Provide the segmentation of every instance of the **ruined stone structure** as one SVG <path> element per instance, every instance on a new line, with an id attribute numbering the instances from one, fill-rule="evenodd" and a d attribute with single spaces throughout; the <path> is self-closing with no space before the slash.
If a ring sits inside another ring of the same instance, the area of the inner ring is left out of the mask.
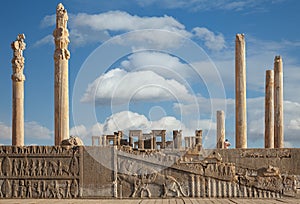
<path id="1" fill-rule="evenodd" d="M 123 146 L 92 147 L 64 146 L 30 146 L 26 147 L 6 146 L 0 146 L 0 198 L 114 198 L 148 198 L 171 197 L 216 198 L 277 198 L 286 196 L 298 197 L 300 187 L 299 174 L 300 149 L 220 149 L 211 153 L 208 157 L 201 160 L 195 158 L 187 160 L 187 155 L 181 155 L 185 150 L 171 152 L 166 149 L 158 151 L 141 151 Z"/>
<path id="2" fill-rule="evenodd" d="M 265 148 L 274 148 L 274 74 L 273 70 L 267 70 L 266 72 L 265 99 Z"/>
<path id="3" fill-rule="evenodd" d="M 67 11 L 61 3 L 57 5 L 56 14 L 56 28 L 53 33 L 55 45 L 54 59 L 55 71 L 55 91 L 54 95 L 55 101 L 55 145 L 60 145 L 61 141 L 69 138 L 69 105 L 68 66 L 68 61 L 70 58 L 70 53 L 68 49 L 69 39 L 69 33 L 67 28 L 67 24 L 68 18 Z"/>
<path id="4" fill-rule="evenodd" d="M 224 111 L 219 110 L 218 112 L 217 110 L 217 148 L 224 148 L 225 134 L 225 118 Z"/>
<path id="5" fill-rule="evenodd" d="M 236 136 L 236 148 L 247 148 L 247 120 L 246 97 L 246 68 L 245 45 L 245 41 L 244 34 L 237 34 L 235 44 L 236 42 L 235 49 L 235 87 L 236 85 L 235 96 L 236 100 L 235 101 L 236 126 L 235 130 Z"/>
<path id="6" fill-rule="evenodd" d="M 92 146 L 83 146 L 83 142 L 77 137 L 69 137 L 68 66 L 70 55 L 68 48 L 69 43 L 67 25 L 68 15 L 62 4 L 58 4 L 56 12 L 56 28 L 53 33 L 55 44 L 54 60 L 55 64 L 55 146 L 24 146 L 24 83 L 25 77 L 23 73 L 24 65 L 23 51 L 25 46 L 23 34 L 18 35 L 17 40 L 12 43 L 12 48 L 14 52 L 12 63 L 13 71 L 13 125 L 12 146 L 0 146 L 0 198 L 41 198 L 45 199 L 58 198 L 152 198 L 181 197 L 204 198 L 277 198 L 285 196 L 300 197 L 300 149 L 293 149 L 283 148 L 283 87 L 282 60 L 280 56 L 275 56 L 274 71 L 269 69 L 266 73 L 265 119 L 265 149 L 247 149 L 246 92 L 245 38 L 243 34 L 236 34 L 236 149 L 224 149 L 225 131 L 225 115 L 223 111 L 217 111 L 217 122 L 216 149 L 205 149 L 202 144 L 203 134 L 202 130 L 196 130 L 195 135 L 184 137 L 181 130 L 174 130 L 172 141 L 167 141 L 166 130 L 153 130 L 148 133 L 144 133 L 140 130 L 130 130 L 127 137 L 120 131 L 115 132 L 111 135 L 92 136 Z"/>
<path id="7" fill-rule="evenodd" d="M 24 87 L 25 75 L 23 74 L 24 66 L 24 62 L 25 60 L 23 56 L 23 50 L 25 50 L 26 45 L 24 41 L 25 39 L 25 35 L 20 33 L 17 37 L 16 41 L 12 42 L 11 47 L 13 50 L 13 54 L 12 65 L 13 73 L 11 77 L 12 81 L 13 90 L 12 99 L 12 136 L 12 145 L 19 146 L 24 146 Z"/>
<path id="8" fill-rule="evenodd" d="M 282 59 L 280 56 L 276 56 L 274 60 L 274 124 L 275 122 L 274 129 L 274 144 L 275 148 L 283 148 L 284 146 L 284 128 L 283 119 L 284 121 L 283 114 L 283 74 L 282 63 Z"/>

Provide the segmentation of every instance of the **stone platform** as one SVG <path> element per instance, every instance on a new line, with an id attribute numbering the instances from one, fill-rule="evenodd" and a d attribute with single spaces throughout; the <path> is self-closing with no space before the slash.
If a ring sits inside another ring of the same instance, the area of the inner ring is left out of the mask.
<path id="1" fill-rule="evenodd" d="M 184 150 L 168 149 L 156 151 L 144 151 L 128 149 L 124 146 L 93 147 L 87 146 L 30 146 L 24 147 L 0 146 L 0 197 L 8 202 L 12 199 L 53 199 L 75 199 L 108 199 L 107 201 L 117 202 L 121 199 L 142 199 L 143 203 L 151 202 L 155 199 L 163 198 L 172 199 L 179 197 L 178 201 L 211 201 L 215 199 L 226 198 L 222 202 L 228 201 L 232 202 L 236 199 L 253 198 L 257 203 L 261 199 L 271 199 L 270 202 L 290 198 L 299 198 L 300 192 L 300 184 L 299 180 L 300 170 L 300 149 L 243 149 L 211 150 L 194 154 Z M 244 200 L 248 202 L 253 200 Z"/>
<path id="2" fill-rule="evenodd" d="M 52 203 L 59 204 L 78 204 L 82 203 L 89 204 L 99 203 L 112 204 L 122 203 L 123 204 L 170 204 L 174 203 L 179 204 L 282 204 L 286 203 L 291 204 L 299 204 L 300 200 L 295 199 L 291 198 L 271 199 L 203 199 L 181 198 L 175 199 L 143 199 L 145 200 L 137 199 L 110 200 L 98 199 L 53 199 L 50 200 L 46 199 L 18 199 L 0 200 L 0 203 L 11 204 L 21 204 L 25 203 L 36 204 L 54 204 Z"/>

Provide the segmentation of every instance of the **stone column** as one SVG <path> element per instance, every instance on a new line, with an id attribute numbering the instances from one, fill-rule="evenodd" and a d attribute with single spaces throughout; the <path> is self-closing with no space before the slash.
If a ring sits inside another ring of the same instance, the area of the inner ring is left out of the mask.
<path id="1" fill-rule="evenodd" d="M 165 149 L 166 147 L 166 130 L 162 130 L 161 133 L 161 149 Z"/>
<path id="2" fill-rule="evenodd" d="M 274 144 L 275 148 L 283 148 L 284 146 L 284 135 L 283 114 L 283 77 L 282 60 L 281 56 L 276 56 L 274 62 L 274 124 L 275 122 L 274 129 Z"/>
<path id="3" fill-rule="evenodd" d="M 25 76 L 23 73 L 24 67 L 24 63 L 23 50 L 25 49 L 26 45 L 24 41 L 25 39 L 25 35 L 20 33 L 17 37 L 16 41 L 12 42 L 11 46 L 13 50 L 13 54 L 12 65 L 13 73 L 11 77 L 12 81 L 13 90 L 12 97 L 13 101 L 12 106 L 12 145 L 17 146 L 24 146 L 24 86 Z"/>
<path id="4" fill-rule="evenodd" d="M 274 148 L 274 99 L 274 74 L 273 70 L 267 70 L 266 72 L 265 99 L 265 148 Z"/>
<path id="5" fill-rule="evenodd" d="M 189 141 L 188 137 L 184 137 L 185 143 L 185 149 L 188 149 L 189 147 Z"/>
<path id="6" fill-rule="evenodd" d="M 202 135 L 203 131 L 201 130 L 196 130 L 195 133 L 195 141 L 197 150 L 200 151 L 202 148 Z"/>
<path id="7" fill-rule="evenodd" d="M 181 149 L 182 137 L 182 130 L 173 130 L 173 138 L 174 148 L 177 149 Z"/>
<path id="8" fill-rule="evenodd" d="M 70 53 L 68 49 L 69 39 L 69 33 L 67 29 L 67 24 L 68 18 L 67 11 L 61 3 L 57 5 L 56 14 L 56 28 L 53 33 L 55 44 L 54 62 L 55 64 L 55 91 L 54 95 L 55 101 L 55 145 L 60 145 L 61 141 L 69 138 L 69 103 L 68 70 L 68 61 L 70 57 Z"/>
<path id="9" fill-rule="evenodd" d="M 138 148 L 140 149 L 144 149 L 144 140 L 142 132 L 140 132 L 140 134 L 138 136 Z"/>
<path id="10" fill-rule="evenodd" d="M 235 103 L 236 107 L 235 109 L 236 113 L 236 148 L 247 148 L 247 120 L 246 97 L 246 68 L 245 47 L 245 43 L 244 34 L 237 34 L 236 36 L 235 59 L 235 73 L 236 95 L 236 99 Z"/>
<path id="11" fill-rule="evenodd" d="M 225 134 L 225 120 L 224 111 L 220 110 L 218 110 L 217 113 L 217 148 L 221 148 L 220 149 L 224 148 Z"/>

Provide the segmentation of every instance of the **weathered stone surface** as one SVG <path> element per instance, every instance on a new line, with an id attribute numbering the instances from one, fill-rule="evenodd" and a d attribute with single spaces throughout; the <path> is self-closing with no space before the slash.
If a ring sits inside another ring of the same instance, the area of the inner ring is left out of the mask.
<path id="1" fill-rule="evenodd" d="M 68 139 L 66 139 L 61 142 L 61 145 L 65 145 L 76 146 L 83 146 L 84 144 L 82 140 L 78 137 L 77 136 L 73 137 L 72 136 Z"/>
<path id="2" fill-rule="evenodd" d="M 235 48 L 235 87 L 236 85 L 235 96 L 236 100 L 235 103 L 236 109 L 235 107 L 236 121 L 236 127 L 235 131 L 236 135 L 236 148 L 247 148 L 247 120 L 246 97 L 246 68 L 245 45 L 245 41 L 244 34 L 238 34 L 236 35 Z"/>
<path id="3" fill-rule="evenodd" d="M 274 124 L 275 122 L 274 129 L 274 144 L 275 148 L 283 148 L 284 146 L 284 127 L 283 106 L 283 73 L 282 60 L 281 56 L 276 56 L 274 60 Z"/>
<path id="4" fill-rule="evenodd" d="M 273 70 L 267 70 L 266 72 L 265 99 L 265 148 L 274 148 L 274 74 Z"/>
<path id="5" fill-rule="evenodd" d="M 19 146 L 24 146 L 24 87 L 25 75 L 23 74 L 24 66 L 24 62 L 25 60 L 23 56 L 23 52 L 25 49 L 26 45 L 24 41 L 25 39 L 25 35 L 20 33 L 17 37 L 16 41 L 12 42 L 11 46 L 13 50 L 13 54 L 12 65 L 13 73 L 11 77 L 12 81 L 13 90 L 12 97 L 12 113 L 13 111 L 12 118 L 12 145 Z"/>
<path id="6" fill-rule="evenodd" d="M 10 146 L 0 146 L 0 198 L 131 198 L 157 198 L 164 197 L 168 198 L 177 197 L 188 198 L 186 197 L 201 198 L 210 197 L 226 198 L 230 197 L 235 198 L 241 197 L 250 198 L 278 198 L 284 196 L 298 197 L 299 193 L 300 157 L 300 149 L 226 149 L 219 149 L 213 152 L 210 156 L 203 160 L 187 161 L 167 150 L 148 152 L 133 150 L 126 151 L 120 147 L 114 146 L 101 147 L 41 146 L 18 147 Z"/>
<path id="7" fill-rule="evenodd" d="M 56 14 L 56 28 L 53 32 L 54 39 L 55 45 L 54 59 L 55 71 L 55 91 L 54 95 L 55 105 L 55 145 L 60 145 L 61 141 L 69 138 L 69 102 L 68 67 L 68 61 L 70 57 L 70 53 L 68 49 L 69 39 L 69 33 L 67 27 L 68 15 L 66 10 L 61 3 L 57 5 Z"/>
<path id="8" fill-rule="evenodd" d="M 220 149 L 224 148 L 225 136 L 225 118 L 224 111 L 218 110 L 217 113 L 217 148 L 222 148 Z"/>

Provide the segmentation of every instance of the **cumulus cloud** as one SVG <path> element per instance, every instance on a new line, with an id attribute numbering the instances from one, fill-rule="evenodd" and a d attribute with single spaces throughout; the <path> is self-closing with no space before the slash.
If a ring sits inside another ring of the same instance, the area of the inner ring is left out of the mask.
<path id="1" fill-rule="evenodd" d="M 77 130 L 76 134 L 85 140 L 86 144 L 90 143 L 91 136 L 96 135 L 100 136 L 104 134 L 113 134 L 114 131 L 122 130 L 126 136 L 127 134 L 128 136 L 129 130 L 142 130 L 144 134 L 156 129 L 163 129 L 167 130 L 168 137 L 171 137 L 173 130 L 182 130 L 184 136 L 193 136 L 196 129 L 202 129 L 207 132 L 210 129 L 215 129 L 215 123 L 210 120 L 204 120 L 194 121 L 187 126 L 181 121 L 171 116 L 166 116 L 154 121 L 149 120 L 147 117 L 141 114 L 129 111 L 122 111 L 108 116 L 103 124 L 99 123 L 92 126 L 92 128 L 88 128 L 83 125 L 79 125 L 70 129 L 73 134 L 75 130 Z M 94 127 L 97 127 L 97 130 L 95 131 Z"/>
<path id="2" fill-rule="evenodd" d="M 31 121 L 29 122 L 25 122 L 24 127 L 24 135 L 25 139 L 29 139 L 31 142 L 34 138 L 35 142 L 39 140 L 48 140 L 52 138 L 53 138 L 53 131 L 50 130 L 46 127 L 35 121 Z M 12 134 L 11 130 L 11 126 L 5 124 L 1 122 L 0 123 L 0 138 L 2 143 L 10 143 L 11 138 Z"/>
<path id="3" fill-rule="evenodd" d="M 257 98 L 247 99 L 247 105 L 248 113 L 247 117 L 248 123 L 248 141 L 251 143 L 257 143 L 259 140 L 263 148 L 264 140 L 264 97 Z M 284 142 L 290 147 L 299 147 L 300 145 L 298 138 L 299 137 L 300 123 L 300 104 L 295 102 L 284 101 Z"/>
<path id="4" fill-rule="evenodd" d="M 2 139 L 6 139 L 4 140 L 8 139 L 11 139 L 12 132 L 11 131 L 11 126 L 7 126 L 7 125 L 1 122 L 0 123 L 0 131 L 1 129 L 0 134 L 0 138 Z"/>
<path id="5" fill-rule="evenodd" d="M 134 15 L 130 15 L 129 13 L 121 11 L 108 11 L 108 12 L 97 14 L 92 15 L 84 13 L 80 13 L 74 16 L 70 25 L 75 25 L 78 27 L 89 27 L 95 30 L 99 30 L 122 31 L 127 31 L 145 29 L 164 29 L 172 31 L 180 30 L 184 30 L 184 25 L 180 23 L 172 17 L 166 15 L 161 17 L 141 17 Z"/>
<path id="6" fill-rule="evenodd" d="M 222 40 L 224 41 L 223 34 L 218 34 L 216 35 L 211 31 L 206 28 L 197 27 L 191 32 L 187 31 L 184 25 L 172 17 L 167 15 L 161 16 L 152 16 L 154 17 L 132 15 L 123 11 L 109 11 L 98 14 L 88 14 L 84 13 L 74 14 L 69 14 L 70 18 L 69 22 L 70 38 L 73 46 L 83 46 L 90 43 L 101 43 L 115 36 L 118 36 L 112 41 L 115 43 L 130 45 L 135 49 L 145 48 L 143 47 L 151 46 L 158 49 L 179 47 L 184 42 L 185 38 L 199 37 L 197 38 L 203 40 L 208 49 L 219 50 L 224 47 Z M 53 26 L 55 23 L 55 15 L 46 15 L 41 23 L 42 27 Z M 38 46 L 48 43 L 49 39 L 45 37 L 34 44 Z M 129 32 L 125 35 L 127 36 L 119 35 L 126 32 Z M 142 32 L 131 32 L 132 31 L 140 31 L 143 30 Z"/>
<path id="7" fill-rule="evenodd" d="M 206 10 L 231 10 L 235 11 L 250 10 L 254 11 L 258 10 L 262 10 L 265 4 L 272 4 L 284 2 L 281 0 L 262 0 L 258 1 L 254 0 L 243 0 L 239 1 L 229 0 L 216 0 L 212 1 L 208 0 L 150 0 L 146 1 L 142 0 L 136 0 L 139 5 L 143 7 L 154 5 L 152 6 L 160 6 L 160 8 L 174 9 L 181 8 L 185 9 L 189 9 L 193 11 Z"/>
<path id="8" fill-rule="evenodd" d="M 167 79 L 174 79 L 182 83 L 187 83 L 187 80 L 196 77 L 196 72 L 192 66 L 188 64 L 181 62 L 179 58 L 166 53 L 153 51 L 144 51 L 142 52 L 136 52 L 131 55 L 125 60 L 121 62 L 121 68 L 129 72 L 141 70 L 146 71 L 146 70 L 155 72 L 157 74 Z"/>
<path id="9" fill-rule="evenodd" d="M 180 38 L 185 37 L 189 37 L 192 35 L 187 31 L 185 30 L 185 26 L 172 17 L 167 15 L 156 17 L 141 17 L 136 15 L 132 15 L 126 12 L 120 11 L 108 11 L 108 12 L 97 14 L 88 14 L 84 13 L 74 14 L 69 14 L 70 18 L 69 22 L 70 36 L 72 45 L 78 46 L 82 46 L 89 43 L 98 42 L 104 42 L 117 33 L 118 34 L 130 31 L 149 29 L 146 31 L 137 35 L 133 31 L 125 42 L 121 36 L 116 42 L 121 43 L 128 42 L 127 40 L 131 38 L 132 39 L 131 43 L 136 42 L 146 42 L 162 46 L 160 47 L 169 46 L 173 46 L 179 42 Z M 55 15 L 46 15 L 41 23 L 42 27 L 51 26 L 55 25 Z M 155 31 L 150 29 L 158 29 L 166 31 L 166 34 L 155 35 Z M 169 34 L 170 31 L 178 34 L 178 36 Z M 45 41 L 40 40 L 39 46 L 43 43 L 45 44 Z"/>
<path id="10" fill-rule="evenodd" d="M 216 34 L 206 28 L 202 27 L 197 27 L 193 29 L 193 32 L 196 34 L 194 35 L 204 41 L 205 46 L 210 49 L 213 50 L 218 51 L 223 49 L 224 47 L 225 49 L 225 40 L 223 35 L 221 34 Z"/>
<path id="11" fill-rule="evenodd" d="M 53 132 L 46 127 L 42 125 L 35 121 L 30 121 L 32 122 L 25 122 L 24 126 L 24 133 L 26 138 L 35 139 L 49 139 L 53 138 Z"/>
<path id="12" fill-rule="evenodd" d="M 125 104 L 131 101 L 164 101 L 169 100 L 173 101 L 180 100 L 192 100 L 193 96 L 189 93 L 185 86 L 172 79 L 166 79 L 162 77 L 151 71 L 146 71 L 128 72 L 118 68 L 110 71 L 102 75 L 89 85 L 81 101 L 84 102 L 94 102 L 99 105 L 102 104 L 108 104 L 112 103 L 117 104 Z"/>

